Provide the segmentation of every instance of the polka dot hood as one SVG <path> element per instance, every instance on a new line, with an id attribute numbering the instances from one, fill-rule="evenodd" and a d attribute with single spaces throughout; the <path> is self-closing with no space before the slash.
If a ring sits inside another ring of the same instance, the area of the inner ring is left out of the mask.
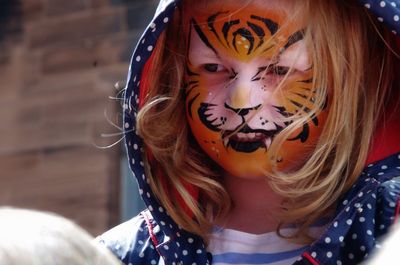
<path id="1" fill-rule="evenodd" d="M 105 245 L 126 264 L 132 265 L 143 264 L 183 264 L 197 265 L 212 264 L 212 254 L 207 252 L 201 238 L 183 230 L 174 222 L 160 203 L 156 200 L 144 170 L 142 139 L 136 133 L 136 117 L 143 95 L 141 84 L 146 63 L 150 58 L 159 37 L 171 20 L 180 0 L 161 0 L 154 17 L 140 39 L 133 54 L 129 71 L 123 107 L 126 145 L 131 170 L 138 183 L 140 193 L 148 209 L 133 219 L 114 228 L 98 237 L 98 241 Z M 392 123 L 376 133 L 377 140 L 371 152 L 368 163 L 358 180 L 350 190 L 343 196 L 336 212 L 336 217 L 329 223 L 328 227 L 320 238 L 311 244 L 295 264 L 336 264 L 357 264 L 364 260 L 379 244 L 380 239 L 397 219 L 400 208 L 399 204 L 400 184 L 400 142 L 398 138 L 400 127 L 400 112 Z M 400 1 L 386 1 L 360 0 L 360 8 L 365 8 L 379 21 L 383 23 L 395 34 L 400 31 Z M 381 139 L 387 139 L 385 144 Z"/>

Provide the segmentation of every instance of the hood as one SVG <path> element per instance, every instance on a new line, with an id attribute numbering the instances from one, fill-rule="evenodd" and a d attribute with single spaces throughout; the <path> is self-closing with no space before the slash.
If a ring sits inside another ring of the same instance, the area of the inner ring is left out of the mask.
<path id="1" fill-rule="evenodd" d="M 156 221 L 162 225 L 161 227 L 165 235 L 169 237 L 185 237 L 185 232 L 180 229 L 157 201 L 150 187 L 145 174 L 143 159 L 142 139 L 136 134 L 135 126 L 136 122 L 136 114 L 140 106 L 144 88 L 141 85 L 141 80 L 146 74 L 145 66 L 149 59 L 160 35 L 166 27 L 180 2 L 179 0 L 161 0 L 155 14 L 139 41 L 132 56 L 128 77 L 123 108 L 124 108 L 124 126 L 127 152 L 132 173 L 137 180 L 142 198 Z M 393 114 L 386 122 L 384 126 L 376 133 L 376 139 L 370 155 L 368 159 L 368 163 L 379 160 L 400 150 L 400 142 L 398 135 L 398 131 L 400 131 L 400 115 Z M 395 34 L 400 33 L 400 0 L 392 1 L 362 0 L 360 3 L 360 8 L 364 7 L 374 16 L 383 23 Z"/>

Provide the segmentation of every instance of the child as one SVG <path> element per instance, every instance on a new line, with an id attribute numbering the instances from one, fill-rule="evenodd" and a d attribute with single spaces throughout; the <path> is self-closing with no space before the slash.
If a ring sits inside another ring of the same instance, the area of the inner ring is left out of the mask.
<path id="1" fill-rule="evenodd" d="M 400 27 L 398 1 L 366 1 L 364 6 L 357 1 L 229 0 L 161 1 L 154 19 L 142 37 L 133 56 L 125 98 L 125 126 L 127 145 L 132 170 L 139 183 L 140 192 L 149 210 L 104 234 L 99 239 L 127 264 L 355 264 L 364 260 L 397 217 L 400 183 L 395 177 L 400 175 L 400 141 L 397 133 L 400 128 L 399 93 L 397 76 L 398 52 L 395 33 Z"/>
<path id="2" fill-rule="evenodd" d="M 60 216 L 54 214 L 29 210 L 0 207 L 0 264 L 3 265 L 117 265 L 121 264 L 106 248 L 100 247 L 93 242 L 93 238 L 84 230 L 70 221 Z"/>

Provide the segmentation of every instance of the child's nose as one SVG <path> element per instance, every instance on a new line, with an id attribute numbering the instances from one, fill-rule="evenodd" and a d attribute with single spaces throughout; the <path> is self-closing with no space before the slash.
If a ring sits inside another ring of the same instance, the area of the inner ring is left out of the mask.
<path id="1" fill-rule="evenodd" d="M 250 84 L 244 84 L 239 83 L 237 84 L 233 84 L 230 88 L 228 96 L 225 102 L 225 106 L 234 111 L 240 115 L 244 116 L 248 114 L 252 110 L 258 109 L 262 104 L 262 98 L 258 94 L 255 87 Z"/>

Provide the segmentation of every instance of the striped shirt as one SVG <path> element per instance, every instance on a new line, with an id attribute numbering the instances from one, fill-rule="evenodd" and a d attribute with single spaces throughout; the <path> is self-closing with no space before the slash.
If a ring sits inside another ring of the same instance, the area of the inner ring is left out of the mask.
<path id="1" fill-rule="evenodd" d="M 215 228 L 210 238 L 210 243 L 207 250 L 213 254 L 212 265 L 227 265 L 231 264 L 240 265 L 254 264 L 261 265 L 286 265 L 291 264 L 296 261 L 308 246 L 292 243 L 278 236 L 275 231 L 263 234 L 252 234 L 230 229 Z M 319 234 L 322 229 L 317 227 L 311 229 L 312 234 Z M 290 232 L 292 229 L 282 229 L 282 232 Z"/>

